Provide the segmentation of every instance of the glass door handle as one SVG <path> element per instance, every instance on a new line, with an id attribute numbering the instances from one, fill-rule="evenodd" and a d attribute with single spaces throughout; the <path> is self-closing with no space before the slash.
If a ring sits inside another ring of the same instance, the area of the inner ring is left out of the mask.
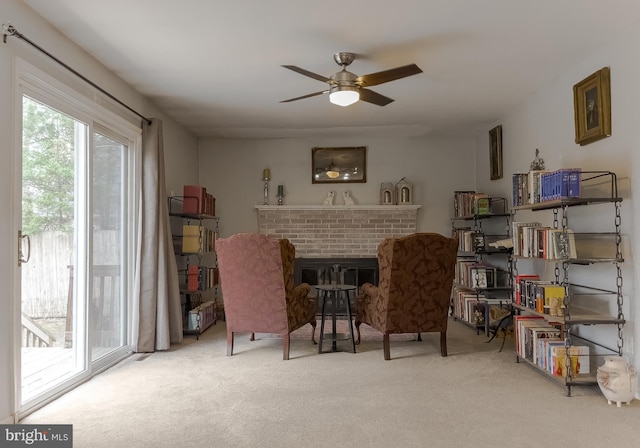
<path id="1" fill-rule="evenodd" d="M 18 266 L 20 266 L 24 263 L 28 262 L 30 258 L 30 238 L 28 234 L 23 234 L 21 230 L 18 233 Z M 26 240 L 27 246 L 27 253 L 25 258 L 23 251 L 23 247 Z"/>

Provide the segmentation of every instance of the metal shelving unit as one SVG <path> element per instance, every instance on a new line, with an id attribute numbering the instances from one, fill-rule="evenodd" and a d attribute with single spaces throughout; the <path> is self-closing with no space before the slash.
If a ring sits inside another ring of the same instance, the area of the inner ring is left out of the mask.
<path id="1" fill-rule="evenodd" d="M 203 294 L 209 290 L 200 287 L 196 290 L 181 287 L 180 292 L 183 311 L 183 334 L 195 334 L 198 340 L 200 334 L 217 321 L 218 297 L 218 284 L 212 287 L 213 295 L 209 300 L 205 300 Z M 170 217 L 180 218 L 182 224 L 190 225 L 194 220 L 202 230 L 205 221 L 212 220 L 214 224 L 213 232 L 215 236 L 219 235 L 219 218 L 213 215 L 205 214 L 182 213 L 185 196 L 170 196 L 168 200 L 168 208 Z M 187 252 L 180 250 L 175 251 L 176 255 L 184 259 L 184 268 L 177 270 L 183 279 L 182 283 L 189 285 L 189 268 L 192 263 L 192 258 L 197 259 L 197 265 L 202 266 L 204 256 L 209 253 L 214 254 L 213 268 L 217 269 L 217 258 L 214 251 L 204 251 L 204 235 L 200 229 L 198 244 L 199 250 L 195 252 Z M 173 234 L 174 238 L 182 238 L 181 234 Z M 198 284 L 202 279 L 202 273 L 199 273 Z M 187 198 L 198 200 L 194 196 Z"/>
<path id="2" fill-rule="evenodd" d="M 534 211 L 549 210 L 553 211 L 553 229 L 560 229 L 565 236 L 569 228 L 569 208 L 599 204 L 612 204 L 614 209 L 614 232 L 595 232 L 575 234 L 601 238 L 613 247 L 602 256 L 582 256 L 547 259 L 522 256 L 513 256 L 512 273 L 514 280 L 518 274 L 518 262 L 525 259 L 532 260 L 536 263 L 552 263 L 554 270 L 554 282 L 564 288 L 563 308 L 565 312 L 560 316 L 551 316 L 514 302 L 513 306 L 517 313 L 535 315 L 562 329 L 564 348 L 566 349 L 565 364 L 566 377 L 551 374 L 536 364 L 516 353 L 516 361 L 533 366 L 566 387 L 567 396 L 571 396 L 571 386 L 596 384 L 595 369 L 590 369 L 589 373 L 573 375 L 571 364 L 571 347 L 580 343 L 585 344 L 598 353 L 589 353 L 590 358 L 614 354 L 621 355 L 624 342 L 622 332 L 625 321 L 623 312 L 622 273 L 621 264 L 624 262 L 621 249 L 621 199 L 618 195 L 616 174 L 608 171 L 582 171 L 581 182 L 586 183 L 594 181 L 608 185 L 602 197 L 586 197 L 568 198 L 512 207 L 514 218 L 519 211 L 526 210 Z M 591 286 L 574 284 L 569 281 L 569 271 L 572 266 L 584 266 L 586 270 L 591 266 L 604 263 L 614 264 L 616 290 L 609 290 Z M 596 325 L 609 325 L 617 329 L 615 348 L 594 340 L 575 334 L 579 326 L 593 326 Z M 615 313 L 594 309 L 587 305 L 592 305 L 598 301 L 590 297 L 596 297 L 602 302 L 615 301 Z"/>
<path id="3" fill-rule="evenodd" d="M 455 319 L 475 328 L 478 334 L 482 331 L 485 335 L 489 336 L 498 329 L 492 327 L 491 307 L 505 308 L 511 314 L 511 294 L 513 289 L 511 282 L 511 248 L 494 248 L 488 245 L 490 241 L 510 239 L 509 233 L 511 214 L 507 210 L 506 199 L 501 197 L 490 197 L 489 213 L 464 215 L 451 218 L 452 234 L 460 239 L 461 232 L 470 231 L 475 235 L 479 235 L 481 243 L 475 243 L 470 247 L 464 247 L 461 241 L 458 254 L 458 270 L 461 260 L 472 260 L 476 263 L 485 263 L 492 266 L 496 269 L 496 278 L 493 285 L 481 286 L 481 281 L 477 270 L 474 278 L 470 279 L 471 283 L 459 281 L 461 276 L 457 273 L 452 292 L 451 314 Z M 492 230 L 499 226 L 496 221 L 504 220 L 504 234 L 488 232 L 484 222 L 493 221 Z M 467 306 L 460 302 L 461 297 L 475 295 L 475 304 L 471 304 L 476 311 L 472 317 Z M 504 267 L 496 267 L 490 260 L 496 261 L 495 257 L 501 257 Z"/>

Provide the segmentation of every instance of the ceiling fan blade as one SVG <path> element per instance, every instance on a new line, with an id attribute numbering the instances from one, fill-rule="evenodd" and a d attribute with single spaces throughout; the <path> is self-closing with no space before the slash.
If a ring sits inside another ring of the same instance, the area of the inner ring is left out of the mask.
<path id="1" fill-rule="evenodd" d="M 298 73 L 312 78 L 323 82 L 331 83 L 331 79 L 326 77 L 306 70 L 298 67 L 297 66 L 287 65 L 282 65 L 282 67 L 289 69 Z"/>
<path id="2" fill-rule="evenodd" d="M 327 90 L 323 91 L 321 91 L 313 93 L 298 97 L 280 101 L 280 103 L 283 103 L 290 102 L 319 95 L 330 92 Z"/>
<path id="3" fill-rule="evenodd" d="M 359 77 L 354 81 L 362 87 L 369 87 L 421 73 L 423 71 L 415 64 L 412 64 L 366 75 L 364 75 Z"/>
<path id="4" fill-rule="evenodd" d="M 360 100 L 381 106 L 384 106 L 394 101 L 393 99 L 387 97 L 368 89 L 360 88 L 359 90 L 360 96 Z"/>

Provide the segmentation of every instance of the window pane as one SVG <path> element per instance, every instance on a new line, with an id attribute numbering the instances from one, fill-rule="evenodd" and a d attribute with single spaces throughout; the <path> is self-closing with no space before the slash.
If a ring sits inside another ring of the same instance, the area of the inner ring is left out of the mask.
<path id="1" fill-rule="evenodd" d="M 92 196 L 93 240 L 93 278 L 90 313 L 90 332 L 92 344 L 92 360 L 96 360 L 125 344 L 125 313 L 123 279 L 122 275 L 125 233 L 123 214 L 125 209 L 125 172 L 127 147 L 121 143 L 99 133 L 94 133 L 92 158 L 93 166 Z"/>

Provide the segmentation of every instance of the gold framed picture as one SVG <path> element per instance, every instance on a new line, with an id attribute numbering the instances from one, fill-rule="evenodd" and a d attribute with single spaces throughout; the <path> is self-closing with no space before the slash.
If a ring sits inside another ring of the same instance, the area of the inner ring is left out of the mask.
<path id="1" fill-rule="evenodd" d="M 362 183 L 366 182 L 366 147 L 314 147 L 312 150 L 312 183 Z"/>
<path id="2" fill-rule="evenodd" d="M 490 167 L 490 179 L 493 180 L 499 179 L 503 177 L 502 145 L 502 126 L 498 125 L 489 131 Z"/>
<path id="3" fill-rule="evenodd" d="M 611 115 L 610 92 L 610 71 L 608 67 L 604 67 L 573 86 L 574 98 L 575 142 L 582 146 L 604 138 L 611 135 Z"/>

